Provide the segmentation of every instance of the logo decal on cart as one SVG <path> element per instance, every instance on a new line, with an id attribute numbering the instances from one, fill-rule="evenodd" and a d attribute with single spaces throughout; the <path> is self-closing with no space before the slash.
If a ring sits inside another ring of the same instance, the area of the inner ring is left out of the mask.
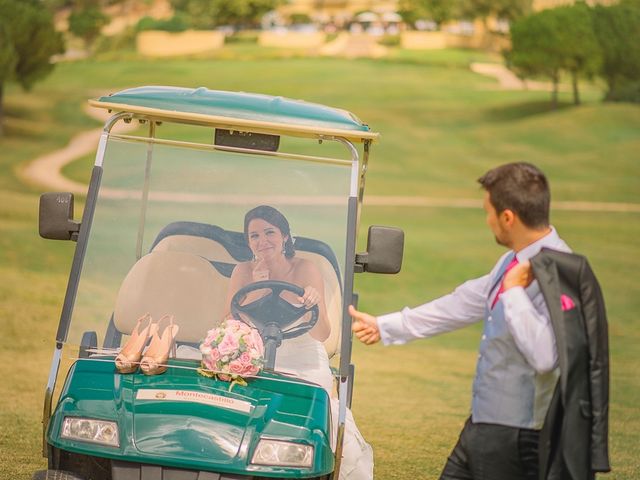
<path id="1" fill-rule="evenodd" d="M 223 396 L 195 391 L 183 390 L 169 390 L 147 389 L 142 389 L 137 391 L 136 400 L 149 400 L 176 401 L 180 401 L 197 403 L 220 407 L 227 408 L 246 413 L 250 413 L 252 406 L 250 402 L 240 400 Z"/>

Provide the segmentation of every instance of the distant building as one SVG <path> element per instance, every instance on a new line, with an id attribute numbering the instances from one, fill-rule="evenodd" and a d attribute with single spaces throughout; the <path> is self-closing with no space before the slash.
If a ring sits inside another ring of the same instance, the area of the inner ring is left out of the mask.
<path id="1" fill-rule="evenodd" d="M 278 10 L 280 14 L 287 17 L 293 14 L 303 14 L 320 23 L 333 23 L 340 26 L 349 21 L 357 14 L 364 12 L 373 12 L 379 14 L 397 12 L 399 1 L 395 0 L 290 0 Z M 533 9 L 537 10 L 575 3 L 575 0 L 533 0 Z M 588 5 L 615 3 L 616 0 L 585 0 Z"/>
<path id="2" fill-rule="evenodd" d="M 381 14 L 397 12 L 398 0 L 289 0 L 289 2 L 278 9 L 283 16 L 290 16 L 294 14 L 303 14 L 308 16 L 314 21 L 325 24 L 331 23 L 337 26 L 342 26 L 352 20 L 357 13 L 370 12 Z"/>

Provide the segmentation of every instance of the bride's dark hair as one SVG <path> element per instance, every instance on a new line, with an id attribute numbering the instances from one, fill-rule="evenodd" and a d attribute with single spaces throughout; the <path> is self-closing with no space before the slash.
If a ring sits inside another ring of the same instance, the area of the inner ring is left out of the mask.
<path id="1" fill-rule="evenodd" d="M 248 227 L 251 220 L 257 219 L 261 219 L 278 228 L 287 239 L 284 245 L 284 254 L 286 258 L 291 258 L 295 256 L 295 251 L 290 231 L 290 226 L 285 216 L 276 209 L 267 205 L 260 205 L 247 212 L 244 219 L 244 230 L 245 238 L 248 243 Z"/>

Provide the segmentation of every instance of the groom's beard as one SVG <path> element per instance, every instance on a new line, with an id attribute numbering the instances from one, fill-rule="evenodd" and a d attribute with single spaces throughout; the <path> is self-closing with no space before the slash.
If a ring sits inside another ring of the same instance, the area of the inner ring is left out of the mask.
<path id="1" fill-rule="evenodd" d="M 500 231 L 496 233 L 494 233 L 494 238 L 497 244 L 505 247 L 510 248 L 511 243 L 506 232 L 502 229 L 500 229 Z"/>

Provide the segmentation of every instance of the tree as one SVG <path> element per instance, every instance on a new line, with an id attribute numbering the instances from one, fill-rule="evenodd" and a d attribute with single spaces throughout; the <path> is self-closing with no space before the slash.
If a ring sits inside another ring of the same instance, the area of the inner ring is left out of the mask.
<path id="1" fill-rule="evenodd" d="M 4 82 L 10 78 L 12 73 L 14 70 L 17 59 L 15 50 L 11 42 L 10 34 L 6 25 L 0 21 L 0 137 L 3 137 L 3 109 L 2 98 Z"/>
<path id="2" fill-rule="evenodd" d="M 550 78 L 552 85 L 552 105 L 557 108 L 558 86 L 562 64 L 558 51 L 559 39 L 559 31 L 562 26 L 557 23 L 558 17 L 550 10 L 543 10 L 537 13 L 524 17 L 514 22 L 510 29 L 512 48 L 506 55 L 509 67 L 522 77 L 540 75 Z"/>
<path id="3" fill-rule="evenodd" d="M 472 18 L 481 18 L 485 24 L 488 17 L 492 16 L 512 22 L 531 12 L 533 0 L 462 0 L 461 10 L 463 15 Z"/>
<path id="4" fill-rule="evenodd" d="M 71 12 L 69 19 L 69 31 L 84 40 L 86 48 L 90 49 L 94 41 L 100 34 L 102 28 L 109 23 L 109 17 L 102 12 L 99 4 L 92 4 L 86 3 L 78 9 Z"/>
<path id="5" fill-rule="evenodd" d="M 580 104 L 578 81 L 581 75 L 591 78 L 598 72 L 601 60 L 601 49 L 594 31 L 591 10 L 585 3 L 579 2 L 573 5 L 555 8 L 549 12 L 555 17 L 555 22 L 558 27 L 556 42 L 558 43 L 555 50 L 558 56 L 563 70 L 568 71 L 571 76 L 574 100 L 574 104 Z"/>
<path id="6" fill-rule="evenodd" d="M 592 77 L 597 71 L 600 63 L 601 51 L 594 32 L 590 7 L 580 2 L 570 6 L 565 6 L 544 10 L 526 17 L 514 23 L 511 29 L 512 49 L 508 57 L 515 70 L 522 75 L 544 75 L 550 77 L 553 83 L 552 103 L 557 107 L 557 90 L 560 72 L 565 71 L 569 72 L 572 80 L 574 102 L 577 106 L 580 102 L 578 83 L 580 76 Z"/>
<path id="7" fill-rule="evenodd" d="M 466 18 L 479 19 L 482 21 L 484 34 L 483 43 L 485 47 L 489 47 L 497 41 L 491 34 L 489 27 L 488 19 L 492 18 L 496 20 L 506 20 L 510 25 L 518 19 L 531 12 L 533 0 L 459 0 L 461 4 L 460 8 L 461 16 Z M 501 27 L 500 33 L 504 33 Z"/>
<path id="8" fill-rule="evenodd" d="M 595 33 L 602 50 L 602 59 L 600 74 L 607 84 L 608 91 L 605 96 L 605 100 L 615 101 L 622 100 L 628 100 L 640 102 L 640 0 L 627 0 L 615 5 L 605 7 L 600 5 L 595 7 L 593 17 Z"/>
<path id="9" fill-rule="evenodd" d="M 66 8 L 72 8 L 74 4 L 75 0 L 42 0 L 43 2 L 50 11 L 55 12 L 59 11 Z"/>
<path id="10" fill-rule="evenodd" d="M 209 29 L 221 25 L 232 25 L 236 27 L 245 27 L 258 26 L 263 15 L 278 6 L 284 0 L 171 0 L 171 4 L 175 10 L 186 14 L 194 28 Z"/>
<path id="11" fill-rule="evenodd" d="M 533 0 L 496 0 L 492 13 L 496 15 L 496 17 L 512 22 L 522 17 L 531 13 L 533 9 Z"/>
<path id="12" fill-rule="evenodd" d="M 412 23 L 421 19 L 429 19 L 434 21 L 439 27 L 444 23 L 451 20 L 456 17 L 459 11 L 459 1 L 449 0 L 401 0 L 399 4 L 399 12 L 405 22 Z"/>
<path id="13" fill-rule="evenodd" d="M 62 35 L 55 31 L 51 15 L 45 8 L 39 0 L 0 0 L 0 135 L 2 134 L 3 114 L 3 96 L 4 86 L 7 81 L 16 81 L 25 89 L 31 88 L 34 83 L 43 78 L 51 72 L 53 65 L 50 60 L 52 55 L 64 52 L 64 46 Z"/>

